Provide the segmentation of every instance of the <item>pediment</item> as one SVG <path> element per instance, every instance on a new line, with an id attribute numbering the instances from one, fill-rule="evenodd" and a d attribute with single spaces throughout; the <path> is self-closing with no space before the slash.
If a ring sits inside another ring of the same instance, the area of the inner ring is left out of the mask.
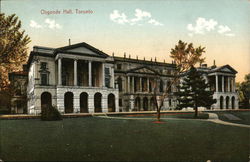
<path id="1" fill-rule="evenodd" d="M 223 68 L 221 69 L 220 70 L 220 71 L 225 72 L 233 72 L 229 69 L 227 68 Z"/>
<path id="2" fill-rule="evenodd" d="M 81 43 L 80 43 L 72 45 L 66 46 L 59 48 L 56 49 L 56 53 L 57 52 L 72 54 L 85 55 L 101 57 L 106 57 L 110 56 L 105 53 L 90 45 L 84 42 L 83 42 Z"/>
<path id="3" fill-rule="evenodd" d="M 86 54 L 95 55 L 99 55 L 97 53 L 90 50 L 84 47 L 76 47 L 78 48 L 74 48 L 67 50 L 64 51 L 71 52 L 82 53 Z"/>
<path id="4" fill-rule="evenodd" d="M 130 72 L 135 73 L 150 74 L 154 74 L 154 75 L 159 73 L 154 70 L 148 67 L 140 67 L 138 68 L 132 69 L 127 72 Z"/>
<path id="5" fill-rule="evenodd" d="M 238 72 L 229 65 L 225 65 L 223 66 L 218 68 L 216 71 L 223 72 L 236 74 Z"/>

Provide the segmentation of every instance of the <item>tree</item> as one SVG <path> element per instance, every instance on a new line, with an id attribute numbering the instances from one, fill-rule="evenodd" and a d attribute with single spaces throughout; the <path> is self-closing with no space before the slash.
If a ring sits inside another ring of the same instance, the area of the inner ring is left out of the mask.
<path id="1" fill-rule="evenodd" d="M 27 53 L 28 48 L 27 46 L 30 41 L 30 39 L 27 34 L 26 36 L 24 30 L 21 30 L 21 22 L 15 14 L 13 14 L 9 16 L 5 16 L 5 14 L 4 13 L 0 13 L 0 90 L 5 89 L 9 83 L 8 78 L 8 73 L 20 70 L 22 66 L 27 60 L 28 56 L 28 51 Z"/>
<path id="2" fill-rule="evenodd" d="M 217 100 L 213 99 L 213 94 L 214 92 L 209 90 L 210 85 L 204 81 L 206 80 L 202 77 L 201 73 L 198 72 L 196 68 L 192 67 L 191 68 L 184 77 L 182 84 L 180 87 L 179 92 L 176 93 L 178 97 L 178 101 L 181 103 L 177 106 L 181 109 L 187 107 L 193 107 L 195 110 L 195 117 L 199 116 L 198 115 L 198 107 L 203 107 L 210 108 L 212 104 L 216 103 L 216 101 Z"/>
<path id="3" fill-rule="evenodd" d="M 157 102 L 156 87 L 156 85 L 154 85 L 154 103 L 156 107 L 158 121 L 160 121 L 160 112 L 162 108 L 163 104 L 165 98 L 169 96 L 169 91 L 172 87 L 174 85 L 179 81 L 180 75 L 182 73 L 185 71 L 189 70 L 191 67 L 198 63 L 203 63 L 205 59 L 206 58 L 202 58 L 202 54 L 205 53 L 205 47 L 202 47 L 200 46 L 196 48 L 194 48 L 192 43 L 186 43 L 180 40 L 179 40 L 178 44 L 174 47 L 176 48 L 171 49 L 170 56 L 173 59 L 176 66 L 176 69 L 174 73 L 174 76 L 169 85 L 168 85 L 164 91 L 163 95 L 159 97 L 159 102 Z"/>
<path id="4" fill-rule="evenodd" d="M 240 107 L 243 108 L 250 108 L 250 73 L 246 75 L 245 76 L 244 81 L 242 82 L 237 84 L 238 88 L 239 97 L 240 103 Z"/>

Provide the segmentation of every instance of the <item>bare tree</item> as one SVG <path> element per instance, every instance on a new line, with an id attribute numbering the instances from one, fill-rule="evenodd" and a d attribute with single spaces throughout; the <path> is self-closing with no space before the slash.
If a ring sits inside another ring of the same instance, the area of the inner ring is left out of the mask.
<path id="1" fill-rule="evenodd" d="M 170 93 L 169 92 L 173 85 L 175 85 L 179 82 L 180 76 L 180 74 L 188 70 L 193 66 L 198 63 L 202 64 L 205 60 L 204 56 L 202 59 L 202 54 L 205 53 L 205 47 L 200 46 L 196 48 L 194 48 L 192 43 L 186 43 L 180 40 L 179 40 L 178 44 L 173 48 L 171 49 L 170 56 L 173 59 L 176 66 L 176 70 L 174 72 L 173 76 L 174 76 L 170 83 L 170 85 L 169 83 L 161 96 L 159 96 L 159 100 L 157 103 L 157 84 L 153 84 L 153 91 L 154 103 L 156 108 L 157 114 L 157 120 L 160 121 L 161 113 L 160 113 L 163 106 L 164 100 L 164 99 L 168 97 Z M 159 79 L 159 75 L 155 77 Z"/>

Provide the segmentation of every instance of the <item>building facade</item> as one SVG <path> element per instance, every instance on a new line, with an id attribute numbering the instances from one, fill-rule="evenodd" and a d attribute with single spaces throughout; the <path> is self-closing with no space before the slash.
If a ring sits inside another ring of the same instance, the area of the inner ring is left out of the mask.
<path id="1" fill-rule="evenodd" d="M 114 62 L 113 58 L 93 47 L 85 43 L 78 43 L 80 44 L 71 45 L 56 49 L 44 47 L 35 46 L 29 57 L 28 64 L 29 71 L 28 74 L 27 98 L 28 102 L 28 114 L 40 114 L 43 106 L 54 105 L 62 113 L 77 113 L 112 112 L 119 111 L 118 102 L 118 91 L 115 87 L 114 76 Z"/>
<path id="2" fill-rule="evenodd" d="M 171 83 L 174 77 L 173 75 L 176 69 L 174 64 L 158 62 L 155 60 L 148 61 L 144 60 L 133 59 L 129 56 L 127 59 L 125 54 L 124 57 L 114 57 L 115 65 L 115 79 L 118 85 L 119 95 L 119 106 L 121 111 L 151 111 L 155 110 L 154 97 L 155 95 L 158 101 L 161 95 L 162 96 L 164 92 Z M 173 95 L 176 90 L 176 85 L 172 85 L 168 92 L 169 96 L 164 99 L 163 106 L 163 110 L 175 109 L 176 105 L 176 97 Z"/>
<path id="3" fill-rule="evenodd" d="M 9 73 L 10 86 L 12 91 L 11 95 L 10 104 L 10 112 L 14 114 L 26 114 L 27 112 L 27 94 L 26 88 L 27 90 L 28 77 L 28 73 L 27 66 L 25 65 L 23 65 L 23 69 L 22 71 Z"/>
<path id="4" fill-rule="evenodd" d="M 27 113 L 32 114 L 40 114 L 44 106 L 54 105 L 62 113 L 87 113 L 108 112 L 151 111 L 155 110 L 154 101 L 154 95 L 158 100 L 162 96 L 165 90 L 168 89 L 168 94 L 163 103 L 163 110 L 172 110 L 176 108 L 177 103 L 177 99 L 173 92 L 177 92 L 176 84 L 171 84 L 177 66 L 173 63 L 157 62 L 156 59 L 151 61 L 135 59 L 126 56 L 122 57 L 110 56 L 92 46 L 86 43 L 80 43 L 59 48 L 51 48 L 35 46 L 29 57 L 27 66 L 28 70 L 26 75 L 27 83 L 27 106 Z M 210 84 L 210 87 L 214 92 L 213 98 L 217 100 L 216 104 L 212 105 L 212 109 L 238 109 L 238 96 L 235 89 L 235 79 L 237 72 L 231 66 L 227 65 L 219 67 L 214 66 L 208 67 L 204 64 L 197 68 L 203 75 L 206 81 Z M 15 74 L 10 75 L 15 78 Z"/>
<path id="5" fill-rule="evenodd" d="M 231 65 L 226 65 L 217 67 L 214 62 L 214 65 L 208 68 L 206 64 L 204 64 L 197 70 L 202 72 L 206 82 L 210 84 L 210 89 L 214 91 L 214 93 L 213 98 L 217 101 L 213 106 L 212 104 L 212 109 L 238 109 L 239 107 L 239 102 L 238 95 L 236 91 L 235 76 L 236 78 L 237 71 L 230 66 Z"/>

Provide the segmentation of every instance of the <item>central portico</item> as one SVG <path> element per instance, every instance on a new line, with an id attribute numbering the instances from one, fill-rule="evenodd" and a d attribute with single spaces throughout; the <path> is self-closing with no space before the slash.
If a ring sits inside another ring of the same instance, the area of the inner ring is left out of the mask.
<path id="1" fill-rule="evenodd" d="M 40 113 L 42 110 L 42 105 L 46 105 L 50 104 L 47 100 L 51 100 L 51 104 L 56 106 L 61 113 L 77 113 L 112 112 L 119 111 L 118 102 L 118 89 L 115 88 L 114 79 L 114 61 L 112 57 L 85 43 L 77 44 L 55 49 L 51 49 L 49 50 L 42 47 L 34 47 L 33 60 L 32 62 L 36 68 L 34 69 L 40 69 L 40 75 L 35 76 L 35 83 L 34 94 L 37 94 L 35 98 L 40 98 L 40 103 L 34 103 L 34 111 L 31 107 L 30 113 Z M 46 61 L 45 56 L 53 57 L 55 61 Z"/>

